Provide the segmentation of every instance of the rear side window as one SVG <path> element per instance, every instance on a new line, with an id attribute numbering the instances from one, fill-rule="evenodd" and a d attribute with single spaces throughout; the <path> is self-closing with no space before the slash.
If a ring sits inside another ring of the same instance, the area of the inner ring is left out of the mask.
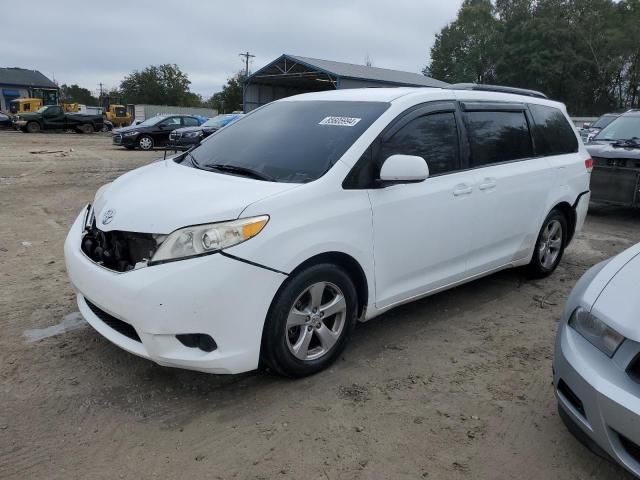
<path id="1" fill-rule="evenodd" d="M 532 143 L 527 121 L 524 112 L 520 111 L 472 111 L 466 113 L 466 119 L 468 126 L 468 132 L 471 151 L 471 166 L 473 167 L 533 157 Z"/>
<path id="2" fill-rule="evenodd" d="M 578 142 L 573 129 L 569 124 L 565 116 L 559 109 L 553 107 L 531 104 L 529 106 L 535 124 L 533 131 L 536 147 L 537 155 L 547 156 L 574 153 L 578 151 Z"/>
<path id="3" fill-rule="evenodd" d="M 442 113 L 435 113 L 414 119 L 398 130 L 381 148 L 380 157 L 383 161 L 390 156 L 395 154 L 414 155 L 422 157 L 429 166 L 430 175 L 435 175 L 457 170 L 459 163 L 458 140 L 456 120 L 453 112 L 444 112 Z"/>
<path id="4" fill-rule="evenodd" d="M 192 117 L 183 117 L 184 125 L 187 126 L 198 126 L 198 121 L 196 118 Z"/>

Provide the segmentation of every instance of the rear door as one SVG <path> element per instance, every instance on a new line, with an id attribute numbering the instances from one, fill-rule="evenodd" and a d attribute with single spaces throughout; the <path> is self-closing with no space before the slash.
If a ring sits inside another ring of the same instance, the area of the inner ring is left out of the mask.
<path id="1" fill-rule="evenodd" d="M 374 251 L 376 290 L 376 307 L 383 308 L 456 282 L 465 277 L 467 255 L 471 238 L 469 226 L 474 214 L 472 196 L 475 179 L 473 171 L 463 171 L 463 147 L 460 131 L 460 117 L 455 102 L 437 102 L 411 111 L 397 121 L 374 146 L 373 177 L 378 179 L 381 165 L 390 156 L 396 154 L 416 155 L 424 158 L 430 168 L 430 177 L 419 183 L 405 184 L 369 189 L 373 215 Z"/>
<path id="2" fill-rule="evenodd" d="M 64 112 L 60 106 L 52 106 L 46 109 L 43 113 L 43 121 L 46 129 L 64 129 L 66 126 L 66 121 Z"/>
<path id="3" fill-rule="evenodd" d="M 473 200 L 475 213 L 469 225 L 472 232 L 472 240 L 469 254 L 468 275 L 473 276 L 499 268 L 528 256 L 536 240 L 541 217 L 544 215 L 550 186 L 553 181 L 553 172 L 546 158 L 536 157 L 529 125 L 531 120 L 526 104 L 511 103 L 462 102 L 470 150 L 470 166 L 477 175 L 477 191 Z"/>

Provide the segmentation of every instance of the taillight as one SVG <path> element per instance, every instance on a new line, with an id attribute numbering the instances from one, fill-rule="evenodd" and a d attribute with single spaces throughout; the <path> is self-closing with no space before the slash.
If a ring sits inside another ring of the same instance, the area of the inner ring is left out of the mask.
<path id="1" fill-rule="evenodd" d="M 593 159 L 591 158 L 589 158 L 585 160 L 585 168 L 586 168 L 588 172 L 592 172 L 593 168 Z"/>

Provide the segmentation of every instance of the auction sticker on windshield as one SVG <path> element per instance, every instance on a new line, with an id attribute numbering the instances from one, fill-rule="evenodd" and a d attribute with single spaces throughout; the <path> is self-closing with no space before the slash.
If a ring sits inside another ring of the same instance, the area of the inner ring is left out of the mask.
<path id="1" fill-rule="evenodd" d="M 325 117 L 321 122 L 320 120 L 319 125 L 344 126 L 348 127 L 352 127 L 356 125 L 362 118 L 346 117 L 337 117 L 331 116 L 329 117 Z"/>

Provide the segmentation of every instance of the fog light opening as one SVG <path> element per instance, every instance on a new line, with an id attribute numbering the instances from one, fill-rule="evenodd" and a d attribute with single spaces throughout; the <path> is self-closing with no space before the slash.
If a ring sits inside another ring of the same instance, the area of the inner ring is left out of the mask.
<path id="1" fill-rule="evenodd" d="M 211 352 L 217 349 L 217 344 L 211 336 L 207 334 L 193 333 L 189 334 L 179 334 L 175 337 L 185 346 L 189 348 L 197 348 L 205 352 Z"/>

